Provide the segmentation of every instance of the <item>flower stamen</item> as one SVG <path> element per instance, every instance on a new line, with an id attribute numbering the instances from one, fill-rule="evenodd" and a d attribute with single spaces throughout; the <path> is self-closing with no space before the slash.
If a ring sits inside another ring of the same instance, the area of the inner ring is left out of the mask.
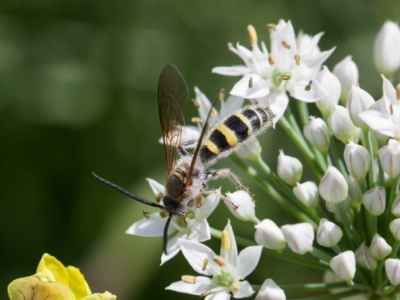
<path id="1" fill-rule="evenodd" d="M 221 236 L 221 248 L 224 250 L 229 250 L 230 248 L 230 239 L 228 231 L 224 230 L 223 229 Z"/>
<path id="2" fill-rule="evenodd" d="M 397 84 L 396 87 L 396 96 L 397 100 L 399 100 L 400 102 L 400 84 Z"/>
<path id="3" fill-rule="evenodd" d="M 253 44 L 257 43 L 257 39 L 258 40 L 256 31 L 253 25 L 248 25 L 247 30 L 248 36 L 251 44 Z"/>
<path id="4" fill-rule="evenodd" d="M 312 84 L 312 80 L 310 80 L 308 84 L 309 85 L 306 85 L 305 89 L 306 91 L 310 91 L 311 89 Z"/>
<path id="5" fill-rule="evenodd" d="M 151 214 L 147 211 L 144 211 L 142 212 L 144 217 L 147 219 L 149 219 L 150 215 Z"/>
<path id="6" fill-rule="evenodd" d="M 202 122 L 201 118 L 197 117 L 193 117 L 191 120 L 192 122 L 197 124 L 201 124 Z"/>
<path id="7" fill-rule="evenodd" d="M 276 25 L 272 23 L 268 23 L 266 26 L 268 30 L 270 33 L 276 29 Z"/>
<path id="8" fill-rule="evenodd" d="M 253 86 L 253 81 L 252 77 L 250 77 L 248 85 L 249 88 L 252 88 Z"/>
<path id="9" fill-rule="evenodd" d="M 237 282 L 233 283 L 233 289 L 236 291 L 240 290 L 240 282 Z"/>
<path id="10" fill-rule="evenodd" d="M 286 74 L 283 75 L 282 74 L 280 78 L 283 80 L 290 80 L 291 78 L 291 76 Z"/>
<path id="11" fill-rule="evenodd" d="M 211 294 L 211 290 L 208 290 L 206 291 L 201 294 L 200 293 L 200 297 L 205 297 Z"/>
<path id="12" fill-rule="evenodd" d="M 226 265 L 226 261 L 225 260 L 222 256 L 217 255 L 215 256 L 214 256 L 213 260 L 221 267 Z"/>
<path id="13" fill-rule="evenodd" d="M 196 99 L 193 99 L 191 100 L 197 110 L 198 109 L 200 108 L 200 104 L 199 103 Z"/>
<path id="14" fill-rule="evenodd" d="M 196 278 L 195 276 L 187 275 L 183 275 L 181 278 L 181 279 L 183 282 L 191 284 L 195 284 L 196 282 Z"/>
<path id="15" fill-rule="evenodd" d="M 296 66 L 297 64 L 299 67 L 300 63 L 300 55 L 299 54 L 295 54 L 294 58 L 296 62 Z"/>
<path id="16" fill-rule="evenodd" d="M 155 197 L 157 203 L 159 203 L 162 199 L 164 196 L 164 194 L 160 192 L 156 194 Z"/>
<path id="17" fill-rule="evenodd" d="M 208 260 L 206 257 L 203 262 L 203 265 L 202 270 L 204 271 L 206 268 L 208 264 Z"/>
<path id="18" fill-rule="evenodd" d="M 291 49 L 291 46 L 284 41 L 282 41 L 282 46 L 287 49 Z"/>
<path id="19" fill-rule="evenodd" d="M 274 65 L 275 63 L 274 57 L 272 53 L 271 52 L 268 56 L 268 61 L 270 65 Z"/>

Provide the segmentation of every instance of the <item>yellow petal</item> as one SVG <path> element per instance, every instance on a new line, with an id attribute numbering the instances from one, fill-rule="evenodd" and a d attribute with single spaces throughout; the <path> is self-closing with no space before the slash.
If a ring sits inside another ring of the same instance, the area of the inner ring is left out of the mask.
<path id="1" fill-rule="evenodd" d="M 41 262 L 40 260 L 37 270 L 37 273 L 41 273 L 48 277 L 50 281 L 53 281 L 62 283 L 68 286 L 69 284 L 68 274 L 64 265 L 53 256 L 50 255 L 46 253 L 42 256 Z"/>
<path id="2" fill-rule="evenodd" d="M 69 286 L 75 295 L 77 299 L 80 299 L 91 294 L 91 291 L 84 278 L 84 276 L 80 271 L 79 269 L 72 266 L 67 266 L 66 270 L 69 276 Z"/>
<path id="3" fill-rule="evenodd" d="M 75 296 L 69 288 L 64 285 L 60 283 L 54 282 L 46 282 L 40 281 L 36 276 L 26 277 L 17 279 L 11 282 L 8 287 L 8 293 L 11 300 L 22 300 L 35 299 L 58 300 L 76 300 Z"/>
<path id="4" fill-rule="evenodd" d="M 118 298 L 114 295 L 113 295 L 107 291 L 106 292 L 102 294 L 98 293 L 93 294 L 89 296 L 85 297 L 79 300 L 115 300 Z"/>

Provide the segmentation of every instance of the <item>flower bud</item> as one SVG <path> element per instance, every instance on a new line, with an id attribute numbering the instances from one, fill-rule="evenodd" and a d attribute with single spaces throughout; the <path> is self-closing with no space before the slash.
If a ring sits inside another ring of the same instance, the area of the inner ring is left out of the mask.
<path id="1" fill-rule="evenodd" d="M 377 266 L 377 260 L 371 256 L 368 252 L 368 248 L 365 244 L 365 242 L 363 242 L 355 252 L 355 255 L 357 263 L 363 267 L 368 269 L 371 270 L 375 270 Z"/>
<path id="2" fill-rule="evenodd" d="M 243 144 L 238 147 L 235 151 L 236 154 L 243 159 L 256 160 L 259 158 L 262 150 L 261 146 L 258 140 L 259 139 L 250 139 L 250 140 Z"/>
<path id="3" fill-rule="evenodd" d="M 285 238 L 280 228 L 271 220 L 265 219 L 255 226 L 256 229 L 255 234 L 255 240 L 258 244 L 263 246 L 267 248 L 277 250 L 285 248 L 286 244 Z"/>
<path id="4" fill-rule="evenodd" d="M 344 159 L 348 170 L 351 176 L 358 182 L 360 182 L 365 179 L 370 166 L 370 155 L 367 149 L 360 145 L 351 142 L 346 145 L 344 152 Z"/>
<path id="5" fill-rule="evenodd" d="M 351 206 L 354 208 L 358 208 L 359 206 L 362 202 L 362 197 L 361 190 L 358 183 L 356 182 L 354 178 L 351 175 L 347 177 L 346 181 L 348 185 L 348 191 L 351 202 Z"/>
<path id="6" fill-rule="evenodd" d="M 322 218 L 319 225 L 317 235 L 317 243 L 322 246 L 327 247 L 331 247 L 336 245 L 341 239 L 343 235 L 343 233 L 340 227 L 324 218 Z"/>
<path id="7" fill-rule="evenodd" d="M 311 118 L 311 120 L 304 126 L 303 131 L 304 135 L 307 140 L 312 146 L 318 150 L 323 153 L 327 152 L 329 148 L 330 139 L 329 132 L 328 128 L 325 122 L 320 118 Z"/>
<path id="8" fill-rule="evenodd" d="M 387 277 L 391 284 L 391 285 L 396 286 L 400 284 L 400 260 L 398 259 L 397 259 L 390 258 L 385 260 L 385 268 Z"/>
<path id="9" fill-rule="evenodd" d="M 343 143 L 346 144 L 351 140 L 353 140 L 357 133 L 356 127 L 354 125 L 351 120 L 347 109 L 340 105 L 336 105 L 336 106 L 332 108 L 331 114 L 329 117 L 328 122 L 334 136 Z"/>
<path id="10" fill-rule="evenodd" d="M 315 101 L 316 105 L 321 112 L 323 116 L 327 116 L 330 114 L 332 107 L 336 104 L 338 104 L 341 93 L 341 85 L 339 79 L 332 73 L 329 70 L 326 66 L 323 66 L 323 69 L 318 73 L 317 78 L 318 82 L 320 83 L 327 93 L 329 95 L 325 97 L 316 102 Z"/>
<path id="11" fill-rule="evenodd" d="M 389 225 L 390 230 L 396 240 L 400 241 L 400 219 L 394 219 Z"/>
<path id="12" fill-rule="evenodd" d="M 352 60 L 352 56 L 348 56 L 342 60 L 335 65 L 333 69 L 333 73 L 339 80 L 341 84 L 341 96 L 340 98 L 341 102 L 345 104 L 347 101 L 347 97 L 352 85 L 358 85 L 358 75 L 359 75 L 357 66 Z"/>
<path id="13" fill-rule="evenodd" d="M 297 182 L 297 186 L 293 188 L 293 191 L 297 199 L 307 206 L 315 208 L 318 207 L 319 203 L 318 187 L 317 186 L 314 182 L 310 181 L 301 184 Z"/>
<path id="14" fill-rule="evenodd" d="M 281 227 L 281 229 L 284 235 L 288 245 L 291 250 L 296 253 L 302 255 L 308 251 L 312 250 L 312 245 L 314 238 L 314 231 L 312 225 L 308 223 L 300 223 L 292 225 L 285 225 Z"/>
<path id="15" fill-rule="evenodd" d="M 381 215 L 384 211 L 385 210 L 386 198 L 386 192 L 384 187 L 376 187 L 366 192 L 362 195 L 362 202 L 365 207 L 371 214 L 372 215 L 377 216 Z"/>
<path id="16" fill-rule="evenodd" d="M 351 251 L 346 251 L 331 259 L 330 264 L 331 269 L 335 272 L 338 277 L 346 281 L 352 281 L 353 278 L 356 270 L 355 257 L 354 253 Z"/>
<path id="17" fill-rule="evenodd" d="M 378 72 L 388 77 L 389 77 L 395 72 L 396 72 L 400 65 L 400 57 L 398 49 L 400 49 L 400 31 L 399 26 L 395 23 L 391 21 L 386 21 L 378 33 L 375 39 L 374 46 L 374 62 Z"/>
<path id="18" fill-rule="evenodd" d="M 271 279 L 266 279 L 262 285 L 255 299 L 256 300 L 286 300 L 286 296 L 283 290 Z"/>
<path id="19" fill-rule="evenodd" d="M 364 90 L 357 86 L 352 86 L 348 96 L 347 108 L 350 116 L 355 126 L 365 129 L 369 128 L 364 122 L 358 115 L 362 112 L 368 110 L 375 102 L 371 95 Z"/>
<path id="20" fill-rule="evenodd" d="M 252 221 L 257 222 L 257 219 L 255 215 L 255 203 L 252 198 L 247 192 L 242 190 L 238 190 L 233 193 L 226 193 L 226 198 L 224 202 L 233 215 L 239 219 L 245 221 Z"/>
<path id="21" fill-rule="evenodd" d="M 387 145 L 380 148 L 378 154 L 382 168 L 386 174 L 388 174 L 390 178 L 394 178 L 400 174 L 400 142 L 397 141 L 393 139 L 390 139 Z"/>
<path id="22" fill-rule="evenodd" d="M 400 217 L 400 193 L 399 191 L 392 205 L 391 210 L 392 214 L 396 216 L 396 217 Z"/>
<path id="23" fill-rule="evenodd" d="M 350 197 L 346 197 L 346 199 L 345 200 L 338 203 L 332 202 L 326 202 L 326 207 L 328 211 L 336 215 L 340 213 L 340 211 L 349 211 L 349 207 L 351 206 L 351 201 Z"/>
<path id="24" fill-rule="evenodd" d="M 278 160 L 277 173 L 280 178 L 286 183 L 289 185 L 293 186 L 298 182 L 300 181 L 302 175 L 303 169 L 303 167 L 300 161 L 296 158 L 285 155 L 284 154 L 282 150 L 280 150 L 280 155 L 279 153 Z"/>
<path id="25" fill-rule="evenodd" d="M 337 203 L 343 201 L 347 198 L 348 192 L 348 188 L 347 183 L 345 179 L 341 173 L 333 166 L 329 166 L 326 172 L 320 182 L 319 187 L 319 192 L 321 196 L 325 201 Z"/>
<path id="26" fill-rule="evenodd" d="M 392 252 L 392 248 L 380 235 L 376 233 L 374 236 L 370 246 L 368 250 L 368 253 L 374 258 L 378 260 L 382 260 Z"/>

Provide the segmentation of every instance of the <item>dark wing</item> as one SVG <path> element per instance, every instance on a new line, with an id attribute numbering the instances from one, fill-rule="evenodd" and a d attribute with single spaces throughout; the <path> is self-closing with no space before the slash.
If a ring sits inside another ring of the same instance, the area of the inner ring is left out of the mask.
<path id="1" fill-rule="evenodd" d="M 182 127 L 184 124 L 184 117 L 183 113 L 185 109 L 188 96 L 188 89 L 185 81 L 182 75 L 174 65 L 168 63 L 164 68 L 160 76 L 158 87 L 158 108 L 163 141 L 166 164 L 166 169 L 167 173 L 170 173 L 177 159 L 181 142 Z"/>

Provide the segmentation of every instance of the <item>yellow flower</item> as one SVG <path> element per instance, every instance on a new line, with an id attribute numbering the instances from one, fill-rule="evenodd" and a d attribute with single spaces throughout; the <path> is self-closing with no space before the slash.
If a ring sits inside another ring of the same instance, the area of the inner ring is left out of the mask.
<path id="1" fill-rule="evenodd" d="M 71 266 L 66 267 L 59 261 L 55 257 L 45 253 L 39 263 L 36 274 L 31 276 L 17 279 L 11 282 L 8 287 L 8 293 L 11 300 L 41 299 L 52 300 L 115 300 L 116 297 L 108 292 L 92 294 L 88 285 L 79 269 Z"/>

